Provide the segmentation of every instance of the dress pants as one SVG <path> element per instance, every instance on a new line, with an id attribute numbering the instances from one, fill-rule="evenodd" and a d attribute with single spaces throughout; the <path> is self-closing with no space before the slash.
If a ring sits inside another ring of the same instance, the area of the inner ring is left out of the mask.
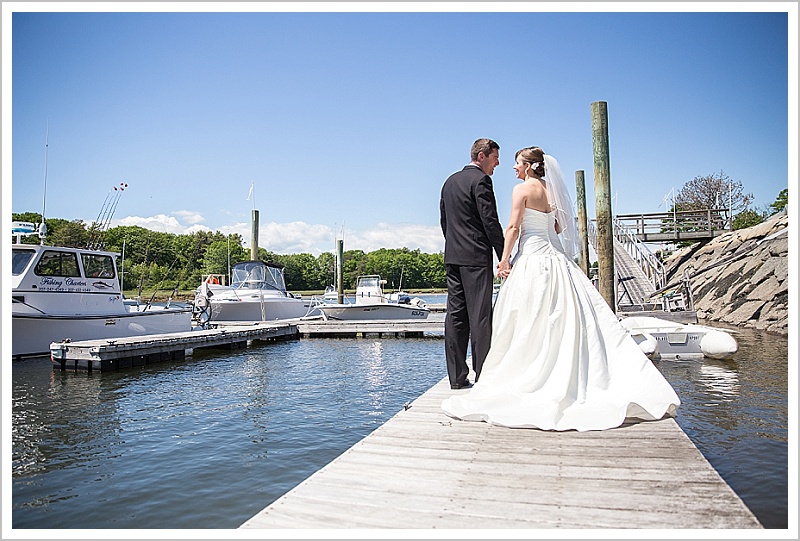
<path id="1" fill-rule="evenodd" d="M 469 266 L 447 264 L 446 275 L 448 291 L 447 310 L 445 321 L 445 339 L 446 361 L 450 385 L 461 385 L 467 380 L 469 369 L 466 360 L 468 345 L 471 345 L 472 359 L 472 366 L 477 381 L 485 358 L 490 348 L 492 313 L 492 292 L 493 274 L 491 266 Z"/>

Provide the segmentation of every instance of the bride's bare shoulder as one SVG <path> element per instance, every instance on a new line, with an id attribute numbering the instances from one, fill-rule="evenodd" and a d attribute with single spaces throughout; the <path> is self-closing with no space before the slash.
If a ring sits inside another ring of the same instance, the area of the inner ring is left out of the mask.
<path id="1" fill-rule="evenodd" d="M 549 208 L 546 190 L 542 188 L 542 186 L 536 183 L 525 182 L 515 186 L 514 190 L 520 189 L 519 194 L 525 198 L 525 207 L 546 212 Z"/>

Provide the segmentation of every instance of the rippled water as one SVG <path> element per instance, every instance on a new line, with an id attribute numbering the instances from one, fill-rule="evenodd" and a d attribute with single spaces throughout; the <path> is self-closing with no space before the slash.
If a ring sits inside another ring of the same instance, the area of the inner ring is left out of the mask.
<path id="1" fill-rule="evenodd" d="M 443 344 L 440 338 L 301 339 L 228 353 L 196 353 L 192 359 L 108 373 L 54 372 L 48 358 L 13 362 L 13 481 L 13 528 L 235 528 L 357 442 L 445 376 Z M 748 330 L 739 335 L 740 352 L 734 361 L 663 361 L 657 364 L 683 400 L 677 421 L 714 466 L 768 528 L 787 528 L 787 340 Z"/>
<path id="2" fill-rule="evenodd" d="M 788 488 L 788 339 L 748 329 L 736 329 L 739 349 L 733 360 L 659 361 L 658 367 L 674 387 L 682 401 L 677 422 L 707 459 L 767 528 L 788 528 Z M 716 327 L 725 328 L 715 322 Z"/>

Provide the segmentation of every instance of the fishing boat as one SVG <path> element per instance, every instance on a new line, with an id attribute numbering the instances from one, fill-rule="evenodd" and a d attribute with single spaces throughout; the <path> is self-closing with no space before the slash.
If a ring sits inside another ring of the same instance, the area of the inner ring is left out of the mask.
<path id="1" fill-rule="evenodd" d="M 645 316 L 629 316 L 621 318 L 620 322 L 629 332 L 645 354 L 652 359 L 671 359 L 675 360 L 688 359 L 701 359 L 705 357 L 716 359 L 731 359 L 738 350 L 738 344 L 732 332 L 703 325 L 678 323 L 660 318 Z"/>
<path id="2" fill-rule="evenodd" d="M 318 303 L 314 300 L 305 300 L 299 295 L 294 295 L 286 290 L 283 265 L 257 260 L 251 260 L 237 263 L 231 268 L 231 285 L 223 285 L 220 280 L 206 279 L 196 288 L 194 303 L 195 320 L 202 325 L 209 322 L 224 321 L 248 322 L 293 319 L 312 316 Z"/>
<path id="3" fill-rule="evenodd" d="M 121 291 L 116 263 L 117 253 L 94 249 L 83 249 L 43 245 L 17 243 L 12 244 L 12 357 L 47 355 L 53 342 L 114 338 L 187 331 L 192 330 L 191 307 L 185 304 L 167 304 L 161 305 L 143 304 L 124 299 Z M 32 224 L 14 223 L 12 230 L 17 236 L 33 232 Z"/>
<path id="4" fill-rule="evenodd" d="M 415 320 L 426 319 L 431 312 L 420 298 L 411 298 L 408 303 L 393 302 L 383 293 L 383 286 L 387 283 L 378 275 L 362 275 L 357 278 L 355 299 L 353 303 L 324 303 L 317 306 L 317 310 L 322 313 L 324 320 Z"/>

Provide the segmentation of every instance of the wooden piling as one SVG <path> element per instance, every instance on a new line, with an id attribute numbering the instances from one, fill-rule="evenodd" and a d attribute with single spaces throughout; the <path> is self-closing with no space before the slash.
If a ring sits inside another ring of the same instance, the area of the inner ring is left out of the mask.
<path id="1" fill-rule="evenodd" d="M 613 244 L 613 218 L 611 204 L 611 190 L 609 152 L 607 103 L 603 101 L 591 103 L 594 164 L 594 183 L 596 206 L 597 245 L 598 265 L 598 290 L 612 309 L 616 312 L 614 259 Z"/>
<path id="2" fill-rule="evenodd" d="M 342 238 L 337 240 L 336 263 L 336 275 L 337 297 L 337 302 L 340 304 L 344 304 L 343 272 L 343 242 Z"/>
<path id="3" fill-rule="evenodd" d="M 258 240 L 259 217 L 259 211 L 255 209 L 252 210 L 251 231 L 251 260 L 258 260 L 258 246 L 259 238 Z"/>
<path id="4" fill-rule="evenodd" d="M 585 181 L 585 175 L 583 170 L 577 170 L 575 173 L 576 183 L 577 205 L 577 212 L 580 248 L 580 259 L 579 264 L 581 268 L 588 277 L 589 273 L 589 261 L 588 240 L 587 221 L 586 204 Z"/>

